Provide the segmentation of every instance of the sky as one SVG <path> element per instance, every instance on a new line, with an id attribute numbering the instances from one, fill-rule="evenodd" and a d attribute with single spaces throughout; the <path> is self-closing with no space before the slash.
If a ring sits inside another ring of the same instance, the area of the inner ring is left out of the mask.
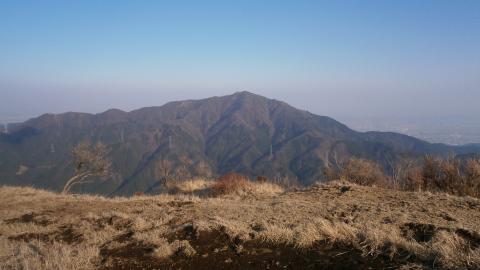
<path id="1" fill-rule="evenodd" d="M 227 1 L 119 1 L 49 1 L 1 0 L 0 5 L 0 122 L 17 121 L 45 113 L 59 113 L 68 111 L 101 112 L 111 108 L 130 110 L 147 106 L 161 105 L 169 101 L 224 95 L 244 90 L 284 101 L 302 109 L 340 119 L 435 119 L 439 118 L 458 119 L 478 117 L 480 109 L 480 1 L 473 0 L 371 1 L 300 1 Z"/>

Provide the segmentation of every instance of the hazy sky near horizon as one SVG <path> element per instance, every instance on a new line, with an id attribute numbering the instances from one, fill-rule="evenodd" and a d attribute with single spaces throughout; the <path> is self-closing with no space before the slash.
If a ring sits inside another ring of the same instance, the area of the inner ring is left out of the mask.
<path id="1" fill-rule="evenodd" d="M 396 118 L 472 117 L 480 114 L 480 1 L 473 0 L 375 1 L 86 1 L 48 1 L 0 0 L 0 122 L 21 120 L 47 112 L 56 113 L 68 111 L 99 112 L 112 108 L 130 110 L 145 106 L 160 105 L 173 100 L 202 98 L 245 90 L 285 101 L 295 106 L 319 114 L 342 118 L 348 117 L 367 118 L 377 117 Z"/>

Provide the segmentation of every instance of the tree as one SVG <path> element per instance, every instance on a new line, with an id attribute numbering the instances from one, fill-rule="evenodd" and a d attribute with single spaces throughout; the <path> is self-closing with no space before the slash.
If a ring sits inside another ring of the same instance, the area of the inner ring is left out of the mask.
<path id="1" fill-rule="evenodd" d="M 109 175 L 111 163 L 107 158 L 108 153 L 107 148 L 103 143 L 99 142 L 94 145 L 88 142 L 82 142 L 73 148 L 72 151 L 73 164 L 75 168 L 75 175 L 67 181 L 62 191 L 64 194 L 68 193 L 74 185 L 90 182 L 89 179 L 96 176 L 100 177 Z"/>
<path id="2" fill-rule="evenodd" d="M 406 185 L 408 185 L 408 180 L 409 174 L 412 169 L 415 165 L 416 160 L 412 158 L 407 157 L 403 157 L 395 158 L 391 155 L 387 154 L 385 160 L 387 167 L 391 174 L 392 188 L 397 189 L 406 189 Z"/>
<path id="3" fill-rule="evenodd" d="M 402 190 L 413 191 L 422 191 L 425 186 L 424 184 L 423 173 L 423 167 L 419 165 L 409 168 L 406 174 L 405 182 L 403 184 Z"/>
<path id="4" fill-rule="evenodd" d="M 466 194 L 475 197 L 480 197 L 480 160 L 477 158 L 472 158 L 467 161 L 465 167 L 465 176 Z"/>
<path id="5" fill-rule="evenodd" d="M 435 184 L 439 182 L 438 181 L 440 172 L 439 166 L 440 168 L 440 159 L 430 155 L 428 155 L 424 157 L 422 169 L 422 183 L 421 190 L 426 191 L 433 191 L 437 185 Z"/>
<path id="6" fill-rule="evenodd" d="M 169 179 L 171 177 L 173 166 L 172 162 L 169 160 L 165 159 L 161 158 L 163 159 L 160 159 L 155 168 L 155 173 L 156 177 L 159 177 L 159 181 L 162 186 L 166 186 Z"/>
<path id="7" fill-rule="evenodd" d="M 440 178 L 438 186 L 438 189 L 445 192 L 461 196 L 464 196 L 466 191 L 465 188 L 465 179 L 464 175 L 462 171 L 462 161 L 453 157 L 451 157 L 446 160 L 441 161 L 440 166 Z"/>
<path id="8" fill-rule="evenodd" d="M 480 160 L 474 158 L 466 160 L 458 158 L 452 157 L 445 159 L 426 155 L 421 166 L 411 168 L 408 172 L 404 189 L 417 191 L 419 190 L 435 192 L 444 192 L 459 196 L 467 196 L 480 197 Z"/>
<path id="9" fill-rule="evenodd" d="M 179 159 L 180 163 L 174 171 L 174 174 L 177 179 L 180 178 L 181 180 L 181 178 L 185 179 L 191 177 L 191 175 L 190 170 L 193 163 L 187 156 L 180 156 Z"/>

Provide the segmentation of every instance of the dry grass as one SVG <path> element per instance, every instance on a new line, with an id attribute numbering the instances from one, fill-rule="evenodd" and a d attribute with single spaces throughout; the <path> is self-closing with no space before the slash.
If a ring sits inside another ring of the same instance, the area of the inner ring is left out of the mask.
<path id="1" fill-rule="evenodd" d="M 183 181 L 175 183 L 173 188 L 175 188 L 179 191 L 183 193 L 193 193 L 197 191 L 205 190 L 211 188 L 212 186 L 215 182 L 211 180 L 199 179 L 193 179 L 195 180 L 191 180 Z"/>
<path id="2" fill-rule="evenodd" d="M 474 246 L 456 233 L 443 230 L 439 230 L 435 237 L 427 243 L 420 243 L 414 240 L 405 238 L 398 229 L 387 225 L 381 226 L 376 226 L 372 224 L 358 226 L 332 222 L 324 219 L 318 218 L 308 223 L 303 223 L 293 228 L 273 225 L 266 226 L 264 231 L 259 235 L 262 241 L 279 245 L 293 245 L 298 248 L 305 249 L 312 247 L 316 243 L 321 242 L 331 244 L 354 247 L 362 251 L 365 256 L 375 256 L 385 255 L 392 259 L 403 254 L 409 254 L 409 256 L 416 256 L 419 260 L 429 262 L 436 262 L 438 266 L 444 267 L 450 269 L 461 267 L 471 267 L 475 269 L 480 266 L 480 249 Z"/>
<path id="3" fill-rule="evenodd" d="M 152 250 L 151 254 L 141 259 L 162 262 L 173 256 L 204 258 L 192 243 L 193 236 L 181 236 L 217 231 L 243 243 L 254 242 L 259 245 L 288 246 L 301 250 L 315 249 L 321 246 L 336 246 L 351 250 L 356 250 L 366 258 L 386 257 L 393 261 L 406 260 L 427 267 L 478 269 L 480 265 L 480 200 L 467 197 L 463 198 L 449 195 L 413 192 L 401 192 L 385 189 L 365 187 L 336 182 L 296 192 L 285 192 L 277 186 L 268 183 L 249 182 L 233 193 L 242 195 L 201 198 L 190 195 L 137 196 L 130 198 L 108 198 L 79 195 L 62 195 L 30 188 L 0 187 L 0 269 L 94 269 L 100 267 L 114 269 L 121 258 L 115 257 L 113 251 L 125 249 L 131 245 L 145 247 Z M 185 190 L 196 190 L 211 185 L 191 182 Z"/>
<path id="4" fill-rule="evenodd" d="M 247 177 L 236 173 L 228 173 L 217 180 L 211 187 L 213 194 L 217 196 L 228 195 L 246 196 L 247 195 L 277 195 L 285 191 L 284 189 L 278 185 L 271 183 L 263 181 L 255 182 L 250 181 Z"/>
<path id="5" fill-rule="evenodd" d="M 278 195 L 284 192 L 284 188 L 276 184 L 267 182 L 250 182 L 250 184 L 247 190 L 247 193 L 262 195 Z"/>
<path id="6" fill-rule="evenodd" d="M 34 239 L 28 242 L 16 242 L 10 241 L 0 236 L 0 269 L 19 269 L 26 270 L 49 269 L 54 270 L 77 269 L 93 269 L 99 254 L 99 247 L 90 245 L 70 245 L 57 242 L 49 243 L 45 243 L 39 240 Z"/>
<path id="7" fill-rule="evenodd" d="M 196 253 L 195 249 L 193 249 L 189 242 L 185 240 L 176 240 L 171 243 L 166 242 L 166 241 L 157 247 L 154 252 L 153 255 L 154 256 L 161 259 L 165 259 L 170 257 L 175 254 L 181 254 L 190 257 L 194 256 Z"/>
<path id="8" fill-rule="evenodd" d="M 168 187 L 169 193 L 192 195 L 203 197 L 236 196 L 240 197 L 260 195 L 277 195 L 282 193 L 286 190 L 279 185 L 269 182 L 261 181 L 253 182 L 243 176 L 236 174 L 227 174 L 216 181 L 203 179 L 196 179 L 169 183 Z"/>
<path id="9" fill-rule="evenodd" d="M 480 251 L 477 246 L 477 249 L 472 248 L 471 243 L 469 243 L 463 238 L 456 234 L 449 233 L 444 231 L 442 231 L 435 235 L 431 245 L 432 249 L 432 256 L 436 255 L 439 259 L 439 264 L 452 269 L 457 267 L 460 265 L 473 268 L 474 269 L 480 267 Z"/>
<path id="10" fill-rule="evenodd" d="M 164 215 L 164 219 L 160 218 L 148 221 L 141 217 L 141 213 L 146 209 L 151 209 L 153 205 L 159 205 L 171 202 L 194 202 L 200 200 L 197 196 L 185 195 L 138 196 L 130 198 L 105 198 L 100 196 L 82 195 L 63 195 L 27 187 L 0 187 L 0 269 L 33 269 L 31 270 L 52 269 L 66 270 L 73 269 L 95 269 L 98 265 L 101 258 L 99 253 L 100 247 L 122 235 L 125 229 L 134 230 L 137 238 L 150 239 L 158 239 L 158 235 L 166 233 L 158 228 L 172 216 Z M 155 227 L 160 233 L 152 237 L 152 231 Z M 43 213 L 45 209 L 57 209 L 61 210 Z M 130 207 L 124 208 L 124 204 Z"/>

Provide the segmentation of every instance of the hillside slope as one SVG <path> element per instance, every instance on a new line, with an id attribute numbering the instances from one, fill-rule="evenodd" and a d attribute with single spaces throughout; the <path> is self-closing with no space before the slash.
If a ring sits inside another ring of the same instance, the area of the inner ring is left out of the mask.
<path id="1" fill-rule="evenodd" d="M 0 269 L 22 268 L 37 269 L 281 269 L 480 269 L 480 199 L 464 198 L 440 194 L 402 192 L 337 183 L 276 195 L 251 195 L 204 198 L 188 195 L 166 195 L 108 199 L 102 197 L 63 195 L 28 188 L 0 187 Z"/>
<path id="2" fill-rule="evenodd" d="M 144 108 L 129 112 L 112 109 L 100 114 L 68 113 L 56 115 L 47 114 L 13 126 L 9 133 L 0 133 L 0 178 L 5 184 L 26 185 L 59 190 L 73 173 L 70 163 L 70 151 L 73 146 L 84 140 L 105 142 L 109 147 L 113 166 L 113 174 L 110 181 L 93 183 L 77 187 L 76 191 L 124 195 L 130 195 L 137 191 L 154 193 L 159 176 L 156 169 L 162 160 L 171 160 L 175 177 L 184 179 L 194 176 L 206 177 L 234 171 L 252 176 L 265 175 L 272 179 L 293 179 L 305 185 L 322 179 L 324 168 L 353 156 L 376 160 L 385 165 L 385 159 L 393 160 L 406 155 L 416 155 L 433 154 L 442 155 L 478 152 L 478 146 L 456 147 L 429 143 L 400 134 L 376 132 L 359 133 L 332 119 L 296 109 L 285 103 L 246 92 L 241 92 L 228 96 L 173 102 L 157 107 Z"/>

